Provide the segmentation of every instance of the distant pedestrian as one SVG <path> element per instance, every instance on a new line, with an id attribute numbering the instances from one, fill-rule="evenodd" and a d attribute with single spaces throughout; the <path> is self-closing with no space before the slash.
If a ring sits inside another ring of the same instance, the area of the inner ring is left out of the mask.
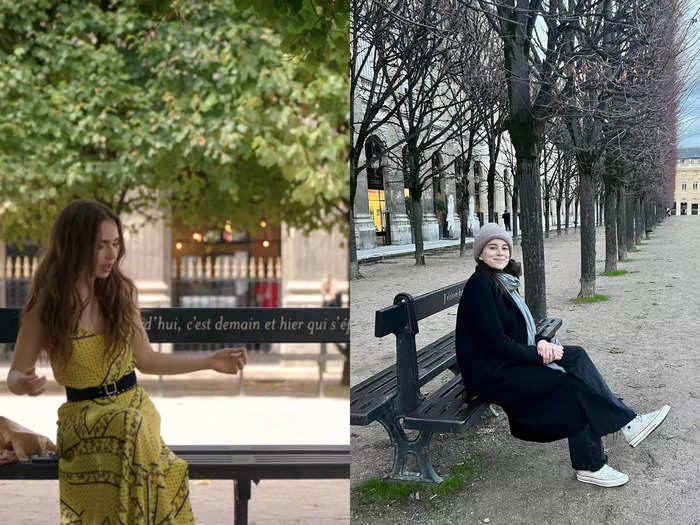
<path id="1" fill-rule="evenodd" d="M 671 209 L 667 207 L 666 211 L 667 217 L 670 217 L 671 215 Z"/>
<path id="2" fill-rule="evenodd" d="M 510 212 L 506 210 L 502 215 L 506 231 L 510 231 L 511 230 L 510 221 Z"/>
<path id="3" fill-rule="evenodd" d="M 333 279 L 330 275 L 326 275 L 324 279 L 321 281 L 322 307 L 343 307 L 342 293 L 334 291 Z"/>
<path id="4" fill-rule="evenodd" d="M 629 481 L 628 476 L 609 467 L 601 439 L 603 435 L 621 430 L 631 447 L 635 447 L 663 422 L 670 409 L 668 405 L 646 415 L 638 415 L 614 396 L 583 348 L 576 346 L 562 346 L 537 337 L 535 322 L 526 304 L 518 293 L 520 265 L 511 258 L 512 238 L 502 227 L 492 223 L 484 226 L 474 239 L 474 255 L 478 267 L 465 286 L 458 309 L 456 328 L 456 353 L 463 380 L 468 390 L 478 394 L 485 401 L 500 405 L 508 416 L 511 434 L 526 441 L 545 442 L 568 438 L 571 461 L 576 477 L 580 481 L 606 487 L 621 486 Z"/>

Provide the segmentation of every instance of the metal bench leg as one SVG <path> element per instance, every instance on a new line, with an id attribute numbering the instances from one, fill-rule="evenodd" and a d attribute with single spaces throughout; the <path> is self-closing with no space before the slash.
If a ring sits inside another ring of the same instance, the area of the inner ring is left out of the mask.
<path id="1" fill-rule="evenodd" d="M 234 480 L 235 493 L 234 512 L 235 519 L 234 520 L 235 525 L 247 525 L 248 521 L 248 505 L 251 495 L 251 479 L 241 479 L 239 480 Z"/>
<path id="2" fill-rule="evenodd" d="M 434 483 L 440 483 L 444 480 L 435 472 L 429 457 L 429 447 L 433 432 L 420 431 L 415 439 L 409 439 L 404 431 L 397 422 L 394 411 L 389 411 L 378 420 L 386 430 L 390 437 L 394 452 L 393 464 L 391 473 L 385 477 L 390 479 L 404 481 L 416 481 Z M 409 455 L 415 458 L 419 472 L 407 471 L 407 462 Z"/>

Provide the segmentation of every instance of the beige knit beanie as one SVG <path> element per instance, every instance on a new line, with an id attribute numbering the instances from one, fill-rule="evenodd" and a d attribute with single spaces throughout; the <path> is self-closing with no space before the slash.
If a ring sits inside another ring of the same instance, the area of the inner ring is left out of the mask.
<path id="1" fill-rule="evenodd" d="M 488 223 L 481 227 L 474 240 L 473 249 L 474 259 L 478 262 L 482 251 L 485 245 L 490 241 L 494 239 L 502 239 L 508 244 L 511 254 L 513 250 L 513 243 L 511 235 L 501 226 L 496 223 Z"/>

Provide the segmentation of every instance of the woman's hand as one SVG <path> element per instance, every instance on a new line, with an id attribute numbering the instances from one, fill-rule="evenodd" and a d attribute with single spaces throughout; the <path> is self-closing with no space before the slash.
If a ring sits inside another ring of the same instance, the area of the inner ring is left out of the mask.
<path id="1" fill-rule="evenodd" d="M 26 394 L 30 396 L 37 396 L 44 392 L 45 387 L 47 380 L 45 375 L 40 377 L 36 374 L 35 367 L 31 367 L 23 371 L 12 367 L 8 376 L 8 385 L 13 392 L 20 395 Z"/>
<path id="2" fill-rule="evenodd" d="M 563 346 L 548 342 L 545 340 L 540 340 L 537 345 L 537 352 L 542 358 L 544 365 L 547 365 L 556 360 L 561 360 L 563 356 Z"/>
<path id="3" fill-rule="evenodd" d="M 211 369 L 222 373 L 235 374 L 243 368 L 247 362 L 247 355 L 245 347 L 235 347 L 233 348 L 226 348 L 218 351 L 210 357 L 211 365 Z"/>

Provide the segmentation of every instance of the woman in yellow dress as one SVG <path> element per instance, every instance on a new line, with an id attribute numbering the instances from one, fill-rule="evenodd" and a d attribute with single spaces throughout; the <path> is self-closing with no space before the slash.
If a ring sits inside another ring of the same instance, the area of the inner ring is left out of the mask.
<path id="1" fill-rule="evenodd" d="M 190 506 L 187 464 L 168 450 L 160 437 L 160 416 L 147 394 L 136 382 L 134 368 L 153 374 L 175 374 L 207 369 L 235 375 L 246 363 L 244 348 L 227 348 L 209 355 L 192 357 L 153 352 L 141 322 L 135 285 L 120 270 L 119 265 L 125 255 L 122 227 L 119 217 L 107 206 L 93 201 L 79 200 L 68 205 L 60 214 L 53 227 L 47 252 L 33 281 L 29 299 L 22 313 L 19 332 L 7 383 L 14 394 L 36 396 L 43 392 L 46 380 L 35 373 L 35 364 L 42 349 L 47 351 L 57 382 L 65 386 L 68 400 L 58 410 L 58 445 L 61 524 L 194 524 Z"/>

